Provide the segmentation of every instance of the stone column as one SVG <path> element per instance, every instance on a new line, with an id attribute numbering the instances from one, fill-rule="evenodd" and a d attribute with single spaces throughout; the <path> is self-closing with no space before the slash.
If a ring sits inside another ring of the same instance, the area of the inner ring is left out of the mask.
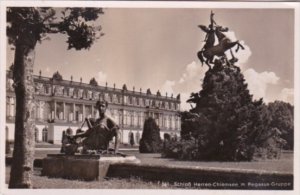
<path id="1" fill-rule="evenodd" d="M 11 99 L 12 98 L 8 97 L 7 108 L 7 116 L 10 116 L 8 117 L 12 116 L 11 109 L 12 111 L 11 107 L 12 107 L 11 103 Z"/>
<path id="2" fill-rule="evenodd" d="M 56 101 L 54 101 L 54 119 L 58 118 L 56 116 L 57 112 L 56 108 L 57 110 Z"/>
<path id="3" fill-rule="evenodd" d="M 91 110 L 92 114 L 91 112 L 91 117 L 94 118 L 95 118 L 94 115 L 95 117 L 94 112 L 94 106 L 92 104 Z"/>
<path id="4" fill-rule="evenodd" d="M 82 111 L 83 119 L 81 120 L 84 120 L 86 116 L 85 110 L 85 106 L 86 105 L 82 104 Z"/>
<path id="5" fill-rule="evenodd" d="M 75 103 L 73 103 L 73 120 L 74 122 L 76 118 L 75 107 Z"/>
<path id="6" fill-rule="evenodd" d="M 41 101 L 38 101 L 38 108 L 36 109 L 37 111 L 37 115 L 38 119 L 41 119 Z"/>
<path id="7" fill-rule="evenodd" d="M 12 97 L 9 104 L 10 106 L 10 116 L 13 117 L 14 115 L 15 106 L 13 105 L 15 105 L 14 102 L 15 102 L 13 97 Z"/>
<path id="8" fill-rule="evenodd" d="M 63 120 L 65 120 L 66 119 L 65 114 L 65 102 L 63 102 Z"/>

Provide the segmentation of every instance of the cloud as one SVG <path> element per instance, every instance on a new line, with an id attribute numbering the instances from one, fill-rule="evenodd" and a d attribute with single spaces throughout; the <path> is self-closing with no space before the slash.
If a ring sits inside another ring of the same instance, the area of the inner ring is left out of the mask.
<path id="1" fill-rule="evenodd" d="M 168 93 L 169 94 L 173 94 L 174 93 L 173 86 L 175 85 L 175 81 L 172 81 L 169 80 L 165 81 L 165 82 L 162 86 L 161 90 L 164 92 Z"/>
<path id="2" fill-rule="evenodd" d="M 190 104 L 186 103 L 186 100 L 189 99 L 191 91 L 192 92 L 197 92 L 201 90 L 202 80 L 208 68 L 207 66 L 203 66 L 200 64 L 194 61 L 187 65 L 186 66 L 185 70 L 182 74 L 181 77 L 177 80 L 172 80 L 174 81 L 167 80 L 163 83 L 162 87 L 162 91 L 163 93 L 168 92 L 168 94 L 172 93 L 175 95 L 179 93 L 181 94 L 181 110 L 188 110 L 191 108 Z"/>
<path id="3" fill-rule="evenodd" d="M 49 67 L 45 67 L 47 68 L 45 69 L 48 74 L 50 72 L 50 68 Z"/>
<path id="4" fill-rule="evenodd" d="M 185 102 L 190 98 L 190 93 L 181 93 L 181 108 L 179 109 L 184 110 L 190 110 L 192 108 L 191 105 L 191 104 Z"/>
<path id="5" fill-rule="evenodd" d="M 278 82 L 280 78 L 273 72 L 267 72 L 267 71 L 259 73 L 257 72 L 253 69 L 248 69 L 243 73 L 245 78 L 245 79 L 248 84 L 248 88 L 253 96 L 254 99 L 258 99 L 262 98 L 267 102 L 268 100 L 266 96 L 267 94 L 267 88 L 271 85 L 276 85 Z"/>
<path id="6" fill-rule="evenodd" d="M 283 101 L 286 102 L 287 102 L 293 105 L 294 103 L 294 89 L 292 88 L 284 88 L 283 90 L 282 88 L 280 95 L 279 93 L 278 99 Z"/>
<path id="7" fill-rule="evenodd" d="M 235 53 L 235 51 L 237 47 L 236 45 L 232 50 L 233 53 L 235 57 L 237 57 L 239 59 L 237 63 L 239 65 L 242 67 L 243 67 L 242 65 L 246 63 L 251 55 L 252 53 L 250 47 L 247 45 L 246 45 L 245 41 L 241 40 L 240 41 L 240 42 L 243 46 L 246 49 L 242 50 L 241 47 L 237 53 Z M 233 31 L 229 31 L 224 33 L 230 40 L 235 41 L 240 39 L 237 39 L 235 33 Z M 226 53 L 229 59 L 231 58 L 230 50 L 229 49 Z"/>
<path id="8" fill-rule="evenodd" d="M 186 84 L 187 82 L 195 82 L 195 79 L 198 79 L 199 82 L 199 77 L 203 77 L 206 71 L 207 71 L 207 67 L 206 66 L 204 67 L 198 63 L 197 63 L 194 61 L 192 62 L 186 66 L 185 72 L 183 73 L 178 82 L 181 84 Z M 188 83 L 190 84 L 192 83 Z"/>
<path id="9" fill-rule="evenodd" d="M 99 72 L 98 73 L 98 80 L 97 78 L 98 82 L 103 84 L 103 83 L 107 82 L 107 74 L 101 71 Z"/>

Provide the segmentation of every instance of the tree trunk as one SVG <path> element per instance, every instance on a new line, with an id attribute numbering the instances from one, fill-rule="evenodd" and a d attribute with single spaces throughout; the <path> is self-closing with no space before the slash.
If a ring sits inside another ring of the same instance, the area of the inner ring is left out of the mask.
<path id="1" fill-rule="evenodd" d="M 22 36 L 19 40 L 16 45 L 13 76 L 15 89 L 16 99 L 15 133 L 14 144 L 13 157 L 9 184 L 9 188 L 32 188 L 31 179 L 33 171 L 34 149 L 35 144 L 34 139 L 34 134 L 35 120 L 33 115 L 34 111 L 34 94 L 33 71 L 34 55 L 35 57 L 34 47 L 36 43 L 33 39 L 29 39 L 26 37 Z"/>

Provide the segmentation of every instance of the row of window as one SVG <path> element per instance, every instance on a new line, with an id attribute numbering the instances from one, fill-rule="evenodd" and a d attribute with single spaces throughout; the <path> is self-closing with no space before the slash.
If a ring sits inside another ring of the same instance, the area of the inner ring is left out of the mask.
<path id="1" fill-rule="evenodd" d="M 151 107 L 156 108 L 176 110 L 179 110 L 179 103 L 175 102 L 156 99 L 138 97 L 133 95 L 125 95 L 114 93 L 106 93 L 108 92 L 101 93 L 97 91 L 92 91 L 92 90 L 76 88 L 60 86 L 61 85 L 55 85 L 39 83 L 35 83 L 35 93 L 45 95 L 64 96 L 74 98 L 92 100 L 104 100 L 110 103 L 121 104 L 139 106 Z M 10 85 L 12 84 L 9 82 L 10 78 L 7 83 Z"/>
<path id="2" fill-rule="evenodd" d="M 83 122 L 85 118 L 98 118 L 98 111 L 91 106 L 72 104 L 67 104 L 69 103 L 64 104 L 60 102 L 54 106 L 49 103 L 40 101 L 37 104 L 36 108 L 32 114 L 36 119 L 43 120 L 48 120 L 52 121 L 57 119 L 62 120 L 69 122 Z M 151 117 L 155 119 L 160 128 L 174 129 L 178 129 L 180 126 L 180 121 L 179 117 L 174 115 L 158 114 L 144 112 L 130 111 L 126 110 L 122 111 L 117 109 L 108 109 L 107 114 L 113 118 L 119 125 L 123 125 L 125 127 L 136 127 L 141 128 L 143 125 L 146 118 Z M 14 117 L 14 104 L 10 104 L 7 109 L 7 116 Z M 54 111 L 54 107 L 57 109 Z"/>
<path id="3" fill-rule="evenodd" d="M 124 95 L 112 93 L 106 93 L 108 92 L 101 93 L 97 91 L 92 91 L 87 89 L 71 88 L 72 87 L 65 88 L 64 86 L 54 85 L 46 84 L 46 86 L 43 85 L 45 84 L 40 83 L 36 83 L 36 85 L 35 90 L 37 94 L 48 94 L 48 95 L 52 94 L 56 96 L 66 96 L 74 98 L 93 100 L 98 100 L 98 99 L 107 101 L 110 103 L 114 103 L 119 104 L 123 103 L 127 105 L 146 106 L 159 108 L 166 109 L 173 109 L 178 110 L 179 108 L 179 104 L 174 102 L 160 100 L 150 99 L 133 96 Z"/>

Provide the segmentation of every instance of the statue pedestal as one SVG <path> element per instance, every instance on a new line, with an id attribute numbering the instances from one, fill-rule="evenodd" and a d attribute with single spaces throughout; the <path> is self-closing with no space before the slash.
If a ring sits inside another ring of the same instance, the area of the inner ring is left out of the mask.
<path id="1" fill-rule="evenodd" d="M 42 175 L 44 176 L 60 178 L 72 179 L 85 180 L 100 180 L 106 177 L 108 171 L 111 164 L 122 163 L 131 163 L 135 164 L 141 162 L 135 156 L 105 155 L 84 155 L 78 154 L 74 155 L 56 154 L 48 154 L 46 158 L 43 159 L 43 164 Z"/>

